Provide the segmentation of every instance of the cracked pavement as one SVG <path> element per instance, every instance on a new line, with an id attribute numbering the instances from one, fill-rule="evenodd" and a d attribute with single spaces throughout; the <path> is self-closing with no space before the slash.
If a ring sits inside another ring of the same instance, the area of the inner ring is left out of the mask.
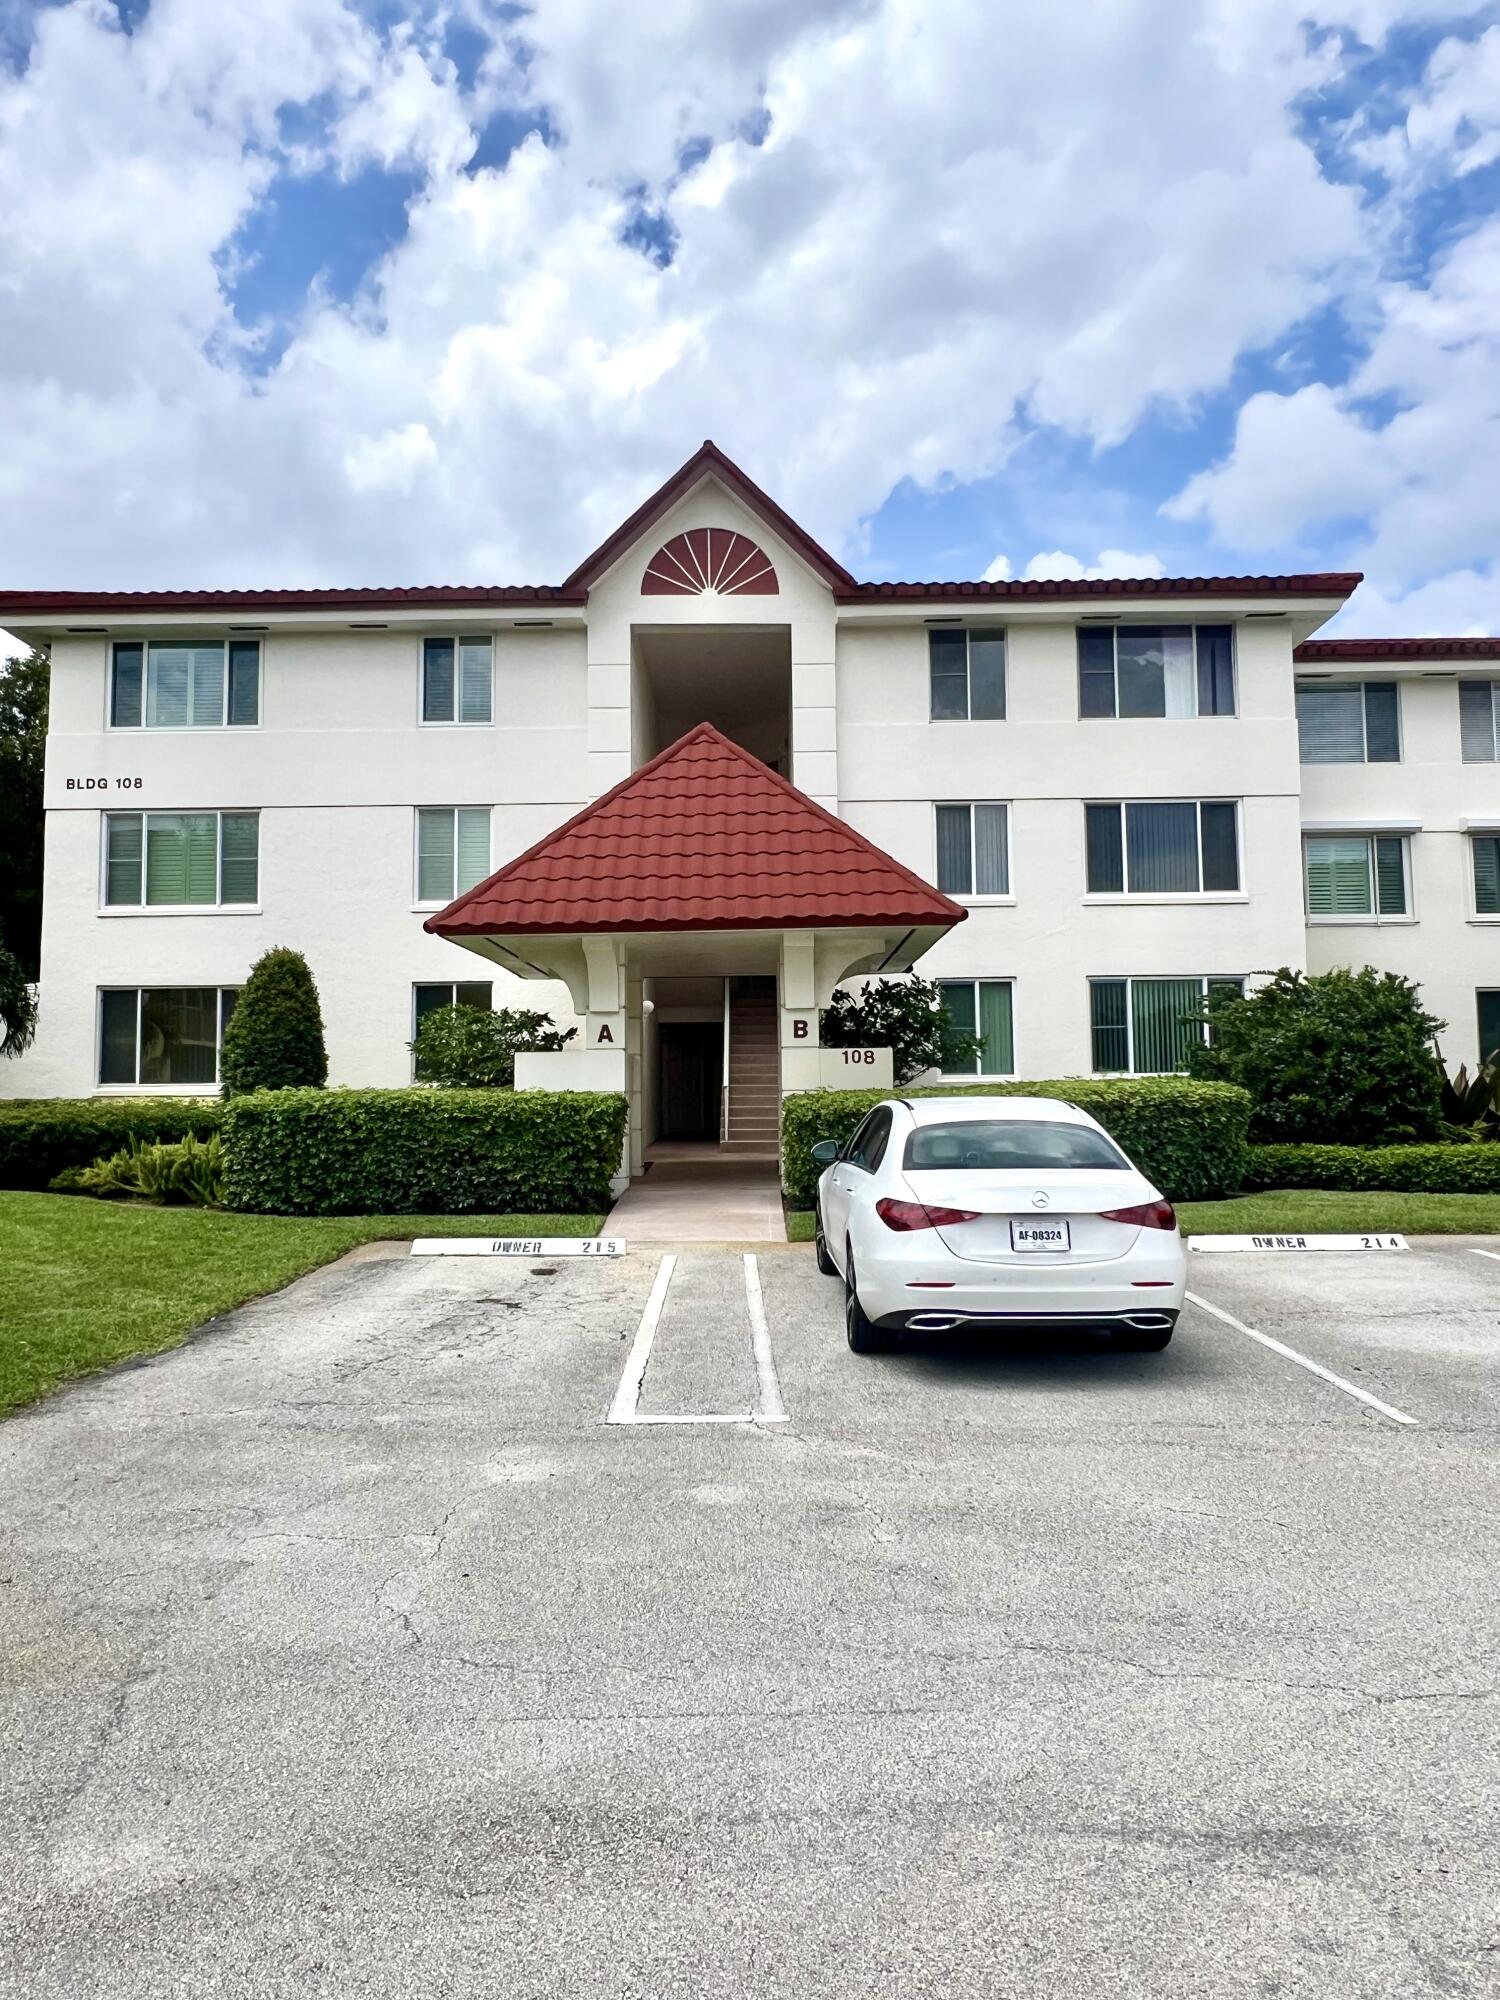
<path id="1" fill-rule="evenodd" d="M 1500 1267 L 1453 1244 L 1396 1258 L 1196 1259 L 1194 1290 L 1418 1418 L 1404 1430 L 1198 1311 L 1163 1356 L 1115 1355 L 1086 1343 L 942 1343 L 860 1360 L 844 1347 L 837 1290 L 802 1248 L 764 1251 L 759 1268 L 787 1425 L 603 1425 L 656 1265 L 656 1253 L 549 1265 L 363 1254 L 221 1320 L 178 1351 L 79 1386 L 0 1427 L 0 1678 L 6 1749 L 0 1792 L 0 1987 L 39 2000 L 532 1996 L 892 1996 L 1207 1996 L 1387 2000 L 1500 1993 L 1500 1925 L 1494 1907 Z M 663 1320 L 641 1400 L 653 1412 L 731 1410 L 753 1396 L 739 1255 L 693 1249 Z"/>

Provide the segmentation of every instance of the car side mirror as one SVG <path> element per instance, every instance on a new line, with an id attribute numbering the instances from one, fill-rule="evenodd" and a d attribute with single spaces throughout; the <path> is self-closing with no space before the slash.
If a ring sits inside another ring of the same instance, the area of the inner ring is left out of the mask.
<path id="1" fill-rule="evenodd" d="M 813 1143 L 810 1149 L 810 1155 L 813 1162 L 822 1169 L 833 1164 L 839 1159 L 841 1149 L 838 1141 L 831 1139 L 824 1139 Z"/>

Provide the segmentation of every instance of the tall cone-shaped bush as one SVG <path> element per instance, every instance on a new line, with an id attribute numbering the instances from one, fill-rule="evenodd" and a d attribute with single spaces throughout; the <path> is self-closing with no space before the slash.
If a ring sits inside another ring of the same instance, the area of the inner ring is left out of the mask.
<path id="1" fill-rule="evenodd" d="M 252 968 L 224 1034 L 221 1070 L 224 1095 L 235 1096 L 258 1090 L 326 1084 L 327 1058 L 318 993 L 305 957 L 293 949 L 281 947 L 268 950 Z"/>

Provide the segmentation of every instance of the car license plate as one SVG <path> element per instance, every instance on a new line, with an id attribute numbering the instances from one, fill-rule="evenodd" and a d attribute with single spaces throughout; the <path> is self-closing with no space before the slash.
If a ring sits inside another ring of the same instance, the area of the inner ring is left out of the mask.
<path id="1" fill-rule="evenodd" d="M 1025 1222 L 1013 1220 L 1011 1224 L 1011 1242 L 1013 1251 L 1042 1252 L 1068 1252 L 1070 1248 L 1070 1226 L 1066 1220 L 1032 1221 Z"/>

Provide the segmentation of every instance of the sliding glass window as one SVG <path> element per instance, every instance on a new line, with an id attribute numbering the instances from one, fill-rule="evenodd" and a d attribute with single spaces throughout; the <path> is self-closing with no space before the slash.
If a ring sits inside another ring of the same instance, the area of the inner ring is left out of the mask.
<path id="1" fill-rule="evenodd" d="M 1399 762 L 1401 757 L 1398 685 L 1394 681 L 1338 683 L 1300 683 L 1295 692 L 1300 762 L 1304 765 L 1350 763 Z"/>
<path id="2" fill-rule="evenodd" d="M 256 641 L 117 642 L 112 649 L 109 725 L 114 728 L 191 728 L 257 725 L 259 718 L 260 644 Z"/>
<path id="3" fill-rule="evenodd" d="M 104 815 L 104 905 L 109 908 L 255 905 L 258 899 L 258 813 L 252 812 L 158 814 L 112 813 Z"/>
<path id="4" fill-rule="evenodd" d="M 1304 838 L 1305 896 L 1308 919 L 1315 922 L 1368 921 L 1409 915 L 1407 840 L 1402 836 L 1342 835 Z"/>
<path id="5" fill-rule="evenodd" d="M 99 1082 L 101 1086 L 215 1086 L 219 1080 L 219 1060 L 223 1036 L 238 996 L 237 988 L 101 989 L 99 996 Z"/>
<path id="6" fill-rule="evenodd" d="M 1171 626 L 1081 625 L 1078 629 L 1079 714 L 1084 718 L 1116 717 L 1171 718 L 1233 715 L 1236 711 L 1234 628 L 1230 625 Z"/>
<path id="7" fill-rule="evenodd" d="M 1010 892 L 1008 857 L 1008 809 L 1004 803 L 978 803 L 970 804 L 938 804 L 935 809 L 936 827 L 937 887 L 945 893 L 962 897 L 1007 896 Z"/>
<path id="8" fill-rule="evenodd" d="M 1140 895 L 1234 893 L 1240 889 L 1237 803 L 1233 801 L 1094 802 L 1085 806 L 1086 880 L 1088 893 L 1098 895 Z"/>
<path id="9" fill-rule="evenodd" d="M 1243 993 L 1245 981 L 1238 977 L 1188 977 L 1168 978 L 1099 978 L 1089 981 L 1093 1071 L 1097 1073 L 1165 1074 L 1183 1069 L 1188 1048 L 1206 1035 L 1200 1012 L 1207 994 L 1222 989 Z"/>
<path id="10" fill-rule="evenodd" d="M 956 1049 L 943 1055 L 943 1074 L 1012 1075 L 1015 1071 L 1011 982 L 1007 980 L 940 980 L 939 989 L 953 1029 L 962 1034 L 979 1036 L 981 1045 L 978 1055 L 961 1058 Z"/>

